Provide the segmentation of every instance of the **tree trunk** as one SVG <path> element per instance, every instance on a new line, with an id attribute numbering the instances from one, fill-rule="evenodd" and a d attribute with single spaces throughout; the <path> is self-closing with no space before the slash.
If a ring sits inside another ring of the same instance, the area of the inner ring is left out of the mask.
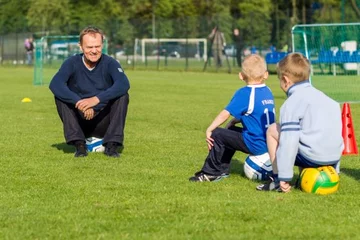
<path id="1" fill-rule="evenodd" d="M 302 3 L 302 24 L 306 24 L 306 0 L 303 0 Z"/>
<path id="2" fill-rule="evenodd" d="M 350 1 L 352 6 L 352 7 L 356 14 L 359 19 L 360 17 L 360 10 L 357 5 L 356 0 L 352 0 Z"/>
<path id="3" fill-rule="evenodd" d="M 298 21 L 297 15 L 297 11 L 296 0 L 292 0 L 292 8 L 293 12 L 292 14 L 291 21 L 292 25 L 296 25 Z"/>

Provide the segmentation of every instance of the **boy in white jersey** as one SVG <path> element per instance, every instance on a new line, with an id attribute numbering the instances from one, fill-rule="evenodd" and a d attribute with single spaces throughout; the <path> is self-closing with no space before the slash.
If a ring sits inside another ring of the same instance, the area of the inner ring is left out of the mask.
<path id="1" fill-rule="evenodd" d="M 271 91 L 264 83 L 268 76 L 265 60 L 257 54 L 246 56 L 242 64 L 242 72 L 239 73 L 239 78 L 244 81 L 247 85 L 237 90 L 230 102 L 219 114 L 213 121 L 206 131 L 206 140 L 208 147 L 209 153 L 201 170 L 188 180 L 196 182 L 211 181 L 218 181 L 225 177 L 229 176 L 231 159 L 236 150 L 253 155 L 260 155 L 267 152 L 266 137 L 266 133 L 267 127 L 275 121 L 274 99 Z M 226 128 L 219 128 L 230 116 L 235 117 L 227 124 Z M 241 123 L 242 127 L 235 126 L 236 123 Z"/>
<path id="2" fill-rule="evenodd" d="M 278 63 L 277 70 L 281 89 L 287 94 L 288 98 L 281 107 L 280 112 L 280 120 L 279 124 L 272 124 L 267 131 L 267 143 L 274 174 L 271 182 L 257 186 L 257 190 L 267 191 L 272 190 L 283 192 L 289 192 L 291 188 L 290 183 L 293 177 L 293 169 L 294 165 L 300 168 L 315 167 L 330 165 L 337 167 L 339 163 L 343 148 L 341 113 L 339 104 L 312 86 L 308 80 L 310 73 L 310 63 L 304 56 L 298 53 L 293 53 L 288 55 Z"/>

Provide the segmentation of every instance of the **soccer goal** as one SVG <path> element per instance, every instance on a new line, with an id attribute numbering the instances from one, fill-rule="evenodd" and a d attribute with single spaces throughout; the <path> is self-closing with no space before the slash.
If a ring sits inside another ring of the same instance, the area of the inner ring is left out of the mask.
<path id="1" fill-rule="evenodd" d="M 360 51 L 359 47 L 360 33 L 360 23 L 347 23 L 339 24 L 313 24 L 295 25 L 292 29 L 292 48 L 293 52 L 301 52 L 310 60 L 312 68 L 312 75 L 311 80 L 312 84 L 339 102 L 360 102 L 360 96 L 358 93 L 360 90 Z"/>
<path id="2" fill-rule="evenodd" d="M 45 36 L 35 41 L 35 57 L 34 72 L 34 76 L 33 85 L 40 85 L 49 84 L 55 70 L 59 68 L 63 61 L 70 56 L 81 52 L 78 44 L 79 40 L 79 36 L 75 35 L 71 35 L 67 36 Z M 103 53 L 107 53 L 107 41 L 105 38 L 103 50 Z"/>
<path id="3" fill-rule="evenodd" d="M 144 38 L 139 41 L 137 38 L 135 41 L 135 49 L 139 48 L 139 43 L 140 41 L 141 55 L 141 61 L 144 62 L 149 58 L 159 57 L 180 58 L 187 58 L 202 59 L 205 61 L 207 58 L 207 38 Z"/>

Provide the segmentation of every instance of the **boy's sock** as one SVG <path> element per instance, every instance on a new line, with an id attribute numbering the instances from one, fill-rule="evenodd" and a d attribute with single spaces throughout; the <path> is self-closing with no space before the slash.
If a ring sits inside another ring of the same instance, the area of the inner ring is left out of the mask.
<path id="1" fill-rule="evenodd" d="M 280 182 L 278 178 L 278 174 L 273 174 L 272 176 L 273 180 L 277 186 L 278 185 L 279 185 Z"/>

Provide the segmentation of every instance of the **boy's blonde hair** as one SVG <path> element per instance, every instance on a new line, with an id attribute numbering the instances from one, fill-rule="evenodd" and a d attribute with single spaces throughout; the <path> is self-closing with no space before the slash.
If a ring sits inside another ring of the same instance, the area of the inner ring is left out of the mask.
<path id="1" fill-rule="evenodd" d="M 277 65 L 277 72 L 280 80 L 282 76 L 286 76 L 290 78 L 292 82 L 296 83 L 301 81 L 308 80 L 309 78 L 311 69 L 310 68 L 310 63 L 306 57 L 299 53 L 291 53 L 281 60 Z"/>
<path id="2" fill-rule="evenodd" d="M 242 69 L 241 73 L 244 79 L 244 80 L 249 81 L 247 80 L 261 81 L 265 80 L 264 76 L 267 71 L 267 66 L 265 60 L 260 56 L 256 54 L 252 54 L 245 57 L 243 62 L 242 63 Z"/>

